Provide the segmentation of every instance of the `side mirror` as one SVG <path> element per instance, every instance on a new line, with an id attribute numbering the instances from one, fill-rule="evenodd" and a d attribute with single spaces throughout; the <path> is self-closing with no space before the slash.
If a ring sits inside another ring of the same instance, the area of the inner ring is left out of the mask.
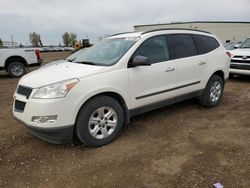
<path id="1" fill-rule="evenodd" d="M 235 44 L 237 45 L 234 45 L 234 49 L 238 49 L 239 48 L 239 44 Z"/>
<path id="2" fill-rule="evenodd" d="M 149 58 L 144 56 L 135 56 L 130 64 L 130 65 L 135 67 L 136 66 L 149 66 L 152 64 L 149 62 Z"/>

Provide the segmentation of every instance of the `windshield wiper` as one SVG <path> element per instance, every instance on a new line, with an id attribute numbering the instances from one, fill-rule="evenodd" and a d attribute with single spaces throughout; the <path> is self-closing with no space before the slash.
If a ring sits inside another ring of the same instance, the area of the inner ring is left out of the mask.
<path id="1" fill-rule="evenodd" d="M 74 63 L 77 63 L 91 65 L 98 65 L 96 63 L 87 61 L 81 61 L 77 62 L 79 61 L 74 61 Z"/>

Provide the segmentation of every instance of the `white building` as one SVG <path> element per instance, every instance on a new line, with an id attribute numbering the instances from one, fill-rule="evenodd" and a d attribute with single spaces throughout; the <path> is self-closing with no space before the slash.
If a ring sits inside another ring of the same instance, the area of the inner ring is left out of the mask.
<path id="1" fill-rule="evenodd" d="M 237 41 L 235 42 L 243 41 L 247 38 L 250 37 L 250 22 L 244 22 L 214 21 L 196 21 L 194 22 L 179 22 L 160 24 L 140 25 L 138 25 L 134 26 L 134 30 L 137 31 L 144 31 L 157 29 L 176 28 L 194 29 L 206 31 L 211 33 L 215 35 L 224 43 L 227 41 Z"/>
<path id="2" fill-rule="evenodd" d="M 3 47 L 17 47 L 19 44 L 18 43 L 13 41 L 14 42 L 10 41 L 3 41 Z"/>

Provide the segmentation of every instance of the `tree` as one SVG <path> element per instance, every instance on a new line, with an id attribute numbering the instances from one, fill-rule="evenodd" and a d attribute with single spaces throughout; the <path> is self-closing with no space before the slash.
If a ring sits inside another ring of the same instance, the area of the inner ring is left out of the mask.
<path id="1" fill-rule="evenodd" d="M 0 48 L 3 47 L 3 42 L 1 38 L 0 39 Z"/>
<path id="2" fill-rule="evenodd" d="M 76 41 L 77 42 L 76 38 L 77 40 L 77 35 L 74 33 L 70 33 L 69 36 L 69 42 L 72 46 L 75 45 Z"/>
<path id="3" fill-rule="evenodd" d="M 32 45 L 32 46 L 37 47 L 39 46 L 39 41 L 41 41 L 40 36 L 38 33 L 34 32 L 30 33 L 29 34 L 29 38 Z"/>
<path id="4" fill-rule="evenodd" d="M 65 32 L 62 36 L 63 42 L 65 46 L 72 45 L 70 46 L 74 46 L 77 41 L 77 35 L 74 33 Z"/>
<path id="5" fill-rule="evenodd" d="M 70 44 L 70 36 L 68 32 L 65 32 L 62 37 L 64 45 L 67 46 Z"/>

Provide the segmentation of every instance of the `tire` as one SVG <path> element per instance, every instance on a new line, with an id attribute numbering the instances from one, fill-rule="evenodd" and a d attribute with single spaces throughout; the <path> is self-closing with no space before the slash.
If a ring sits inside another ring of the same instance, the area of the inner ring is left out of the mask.
<path id="1" fill-rule="evenodd" d="M 97 96 L 92 99 L 85 104 L 81 109 L 78 114 L 75 127 L 76 131 L 75 131 L 78 138 L 82 143 L 90 147 L 99 147 L 110 143 L 118 137 L 124 125 L 124 113 L 122 108 L 118 101 L 111 97 L 107 96 Z M 104 119 L 105 115 L 107 117 Z"/>
<path id="2" fill-rule="evenodd" d="M 212 76 L 209 80 L 207 84 L 203 94 L 200 100 L 201 105 L 202 105 L 205 107 L 213 107 L 219 104 L 221 100 L 223 94 L 224 88 L 224 83 L 221 77 L 217 75 L 212 75 Z"/>
<path id="3" fill-rule="evenodd" d="M 19 78 L 23 76 L 25 73 L 26 75 L 26 70 L 27 72 L 25 65 L 23 63 L 17 62 L 12 62 L 8 65 L 7 70 L 7 71 L 12 77 L 17 78 Z"/>

